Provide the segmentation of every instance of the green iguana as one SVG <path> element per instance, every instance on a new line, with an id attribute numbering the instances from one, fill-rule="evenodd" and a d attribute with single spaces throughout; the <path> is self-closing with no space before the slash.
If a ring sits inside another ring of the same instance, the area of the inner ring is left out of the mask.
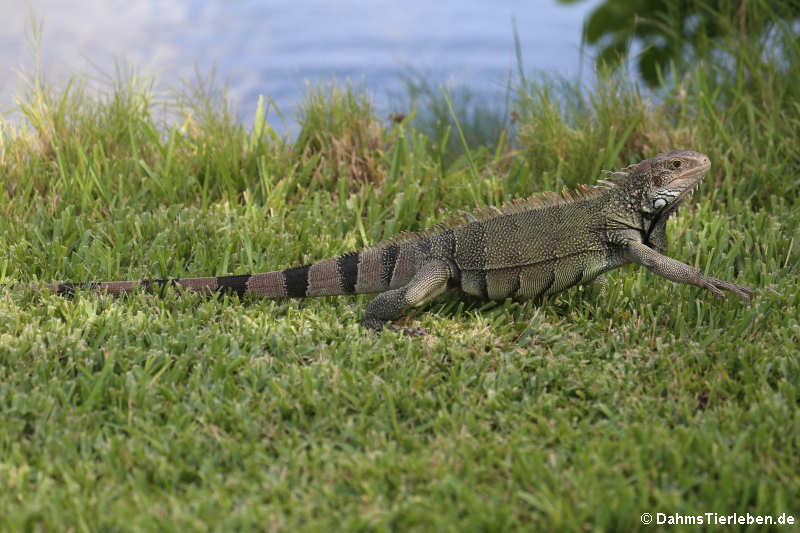
<path id="1" fill-rule="evenodd" d="M 492 299 L 512 297 L 532 298 L 555 293 L 577 284 L 589 282 L 606 271 L 634 261 L 671 281 L 696 285 L 724 298 L 723 289 L 747 300 L 753 293 L 752 289 L 701 274 L 697 269 L 662 254 L 666 246 L 666 220 L 697 187 L 711 166 L 707 155 L 689 151 L 673 151 L 608 174 L 609 180 L 600 180 L 601 185 L 558 194 L 547 193 L 520 200 L 449 226 L 442 226 L 423 233 L 402 235 L 386 243 L 335 258 L 279 271 L 246 275 L 176 279 L 46 285 L 49 290 L 61 294 L 72 294 L 76 287 L 118 295 L 143 287 L 148 288 L 170 285 L 206 292 L 225 291 L 271 298 L 325 296 L 380 292 L 365 308 L 364 326 L 379 331 L 387 321 L 399 318 L 408 308 L 420 306 L 449 289 L 459 289 L 466 293 Z"/>

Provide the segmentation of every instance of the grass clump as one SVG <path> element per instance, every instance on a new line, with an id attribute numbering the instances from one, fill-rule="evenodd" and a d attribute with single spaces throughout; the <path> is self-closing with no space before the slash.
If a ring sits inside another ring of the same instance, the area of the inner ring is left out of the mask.
<path id="1" fill-rule="evenodd" d="M 156 99 L 148 84 L 127 79 L 98 94 L 39 86 L 20 106 L 28 125 L 0 124 L 0 282 L 177 277 L 265 271 L 330 257 L 404 231 L 428 227 L 456 211 L 598 178 L 600 168 L 618 167 L 674 147 L 710 153 L 713 171 L 692 202 L 670 226 L 670 254 L 713 275 L 757 288 L 752 304 L 716 300 L 692 287 L 674 285 L 637 267 L 610 272 L 605 294 L 579 287 L 542 302 L 483 302 L 447 295 L 405 321 L 432 332 L 425 338 L 404 337 L 394 330 L 371 336 L 359 326 L 365 296 L 277 302 L 168 293 L 161 297 L 142 294 L 118 300 L 81 293 L 71 300 L 20 291 L 0 291 L 0 530 L 510 530 L 599 531 L 642 530 L 641 513 L 791 514 L 800 490 L 800 323 L 800 201 L 798 197 L 798 76 L 796 48 L 784 47 L 781 61 L 763 63 L 755 44 L 742 43 L 740 62 L 702 64 L 655 99 L 613 78 L 589 92 L 542 83 L 521 85 L 511 109 L 517 116 L 501 141 L 474 146 L 454 104 L 446 105 L 453 124 L 443 137 L 417 129 L 412 119 L 388 126 L 375 118 L 366 95 L 351 88 L 313 90 L 308 96 L 295 142 L 275 135 L 263 100 L 250 129 L 234 122 L 224 103 L 207 90 L 173 100 Z M 158 116 L 161 105 L 174 113 L 169 121 Z M 455 136 L 462 152 L 450 151 Z"/>
<path id="2" fill-rule="evenodd" d="M 479 95 L 467 87 L 456 87 L 447 90 L 446 95 L 442 94 L 442 88 L 433 84 L 421 74 L 413 73 L 406 76 L 405 81 L 406 94 L 404 98 L 399 98 L 396 105 L 413 111 L 408 119 L 415 129 L 436 143 L 435 149 L 446 158 L 446 163 L 451 163 L 459 157 L 464 155 L 465 149 L 478 151 L 482 147 L 496 147 L 506 135 L 509 122 L 509 98 L 512 90 L 509 84 L 504 102 L 495 102 Z M 456 131 L 460 129 L 466 142 L 465 147 Z"/>
<path id="3" fill-rule="evenodd" d="M 343 88 L 331 84 L 327 87 L 310 88 L 300 109 L 299 120 L 302 125 L 294 146 L 294 155 L 296 159 L 313 163 L 312 177 L 330 186 L 341 178 L 354 184 L 380 181 L 384 173 L 382 153 L 384 141 L 384 126 L 376 117 L 372 104 L 366 96 L 349 85 Z"/>

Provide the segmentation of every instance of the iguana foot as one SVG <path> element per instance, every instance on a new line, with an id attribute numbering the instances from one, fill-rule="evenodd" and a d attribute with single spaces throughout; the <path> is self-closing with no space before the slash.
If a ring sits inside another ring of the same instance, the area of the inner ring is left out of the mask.
<path id="1" fill-rule="evenodd" d="M 379 334 L 386 325 L 388 321 L 372 318 L 365 318 L 362 323 L 365 328 L 371 331 L 376 334 Z"/>
<path id="2" fill-rule="evenodd" d="M 380 333 L 389 321 L 380 320 L 378 319 L 371 318 L 363 320 L 363 326 L 375 334 L 380 334 Z M 427 329 L 419 327 L 400 327 L 399 326 L 391 328 L 399 331 L 406 336 L 418 337 L 427 336 L 429 333 Z"/>
<path id="3" fill-rule="evenodd" d="M 721 291 L 724 290 L 729 291 L 746 301 L 750 300 L 754 293 L 752 289 L 730 282 L 707 276 L 703 276 L 701 283 L 703 287 L 710 291 L 723 300 L 725 300 L 725 294 Z"/>
<path id="4" fill-rule="evenodd" d="M 429 334 L 428 330 L 424 328 L 418 327 L 413 327 L 411 328 L 405 327 L 400 329 L 401 333 L 406 336 L 415 337 L 421 337 L 428 336 Z"/>

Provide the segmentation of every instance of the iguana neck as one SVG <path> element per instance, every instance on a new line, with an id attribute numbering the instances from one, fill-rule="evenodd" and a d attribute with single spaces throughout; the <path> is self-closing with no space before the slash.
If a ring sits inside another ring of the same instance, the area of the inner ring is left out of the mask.
<path id="1" fill-rule="evenodd" d="M 627 240 L 637 240 L 656 250 L 662 250 L 666 248 L 666 217 L 657 217 L 654 213 L 646 211 L 643 207 L 647 205 L 645 189 L 636 186 L 636 181 L 622 186 L 614 187 L 603 200 L 602 210 L 605 215 L 606 221 L 605 231 L 608 241 L 618 243 Z"/>

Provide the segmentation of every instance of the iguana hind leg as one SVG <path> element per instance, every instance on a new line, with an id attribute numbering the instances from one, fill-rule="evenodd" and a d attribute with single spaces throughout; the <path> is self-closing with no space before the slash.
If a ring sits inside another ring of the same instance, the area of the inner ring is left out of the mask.
<path id="1" fill-rule="evenodd" d="M 448 263 L 441 260 L 429 260 L 424 263 L 408 283 L 404 286 L 381 293 L 368 304 L 366 308 L 363 323 L 365 327 L 378 331 L 385 325 L 386 321 L 397 319 L 410 307 L 417 307 L 422 305 L 444 292 L 447 288 L 451 273 Z"/>

